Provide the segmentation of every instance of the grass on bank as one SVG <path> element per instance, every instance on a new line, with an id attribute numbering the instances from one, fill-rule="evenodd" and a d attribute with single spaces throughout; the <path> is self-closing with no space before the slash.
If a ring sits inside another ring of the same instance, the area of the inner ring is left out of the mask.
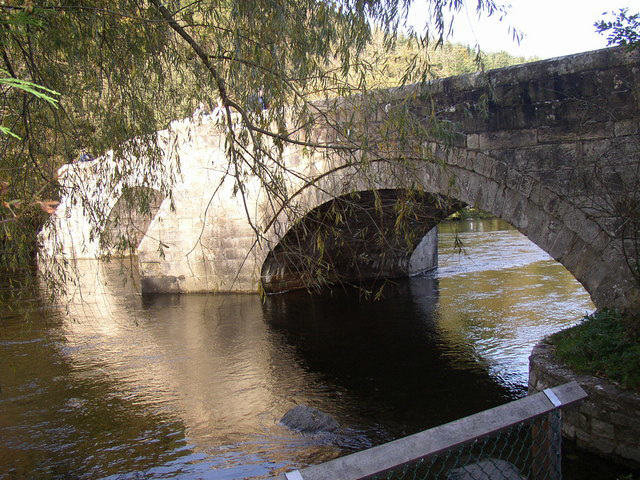
<path id="1" fill-rule="evenodd" d="M 610 310 L 604 310 L 585 317 L 581 323 L 572 328 L 559 332 L 551 337 L 551 342 L 555 347 L 556 357 L 576 372 L 606 378 L 618 383 L 624 388 L 635 391 L 640 391 L 640 330 L 637 319 L 631 319 L 621 316 L 618 312 Z"/>

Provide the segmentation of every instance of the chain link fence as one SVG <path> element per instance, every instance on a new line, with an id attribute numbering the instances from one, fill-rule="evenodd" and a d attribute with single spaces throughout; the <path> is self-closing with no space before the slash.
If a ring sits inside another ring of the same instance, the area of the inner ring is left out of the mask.
<path id="1" fill-rule="evenodd" d="M 559 410 L 551 413 L 523 422 L 496 434 L 479 439 L 474 439 L 456 448 L 420 459 L 415 462 L 370 478 L 382 480 L 436 480 L 440 479 L 455 480 L 557 480 L 561 478 L 560 464 L 561 448 L 561 422 Z"/>
<path id="2" fill-rule="evenodd" d="M 586 398 L 586 393 L 574 382 L 566 384 L 411 436 L 321 464 L 290 472 L 276 478 L 280 480 L 358 480 L 362 479 L 395 480 L 561 480 L 561 408 Z"/>

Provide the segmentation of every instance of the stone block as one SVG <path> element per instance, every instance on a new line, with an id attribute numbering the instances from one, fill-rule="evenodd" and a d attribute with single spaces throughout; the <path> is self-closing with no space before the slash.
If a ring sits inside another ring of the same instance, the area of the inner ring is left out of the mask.
<path id="1" fill-rule="evenodd" d="M 627 459 L 640 464 L 640 448 L 636 444 L 618 445 L 615 448 L 614 453 L 622 458 Z"/>
<path id="2" fill-rule="evenodd" d="M 473 161 L 473 170 L 477 173 L 485 177 L 489 177 L 492 169 L 493 161 L 490 157 L 482 153 L 477 153 Z"/>
<path id="3" fill-rule="evenodd" d="M 590 246 L 581 242 L 575 244 L 574 248 L 565 255 L 562 259 L 562 263 L 572 274 L 578 281 L 584 284 L 587 279 L 586 274 L 590 267 L 594 253 Z"/>
<path id="4" fill-rule="evenodd" d="M 586 431 L 589 427 L 589 423 L 586 416 L 579 410 L 564 415 L 565 423 L 572 425 L 574 430 L 574 435 L 577 428 L 581 430 Z"/>
<path id="5" fill-rule="evenodd" d="M 591 425 L 591 431 L 593 435 L 606 439 L 611 440 L 615 438 L 615 429 L 613 425 L 596 418 L 592 418 Z"/>
<path id="6" fill-rule="evenodd" d="M 535 208 L 533 208 L 529 205 L 529 225 L 528 227 L 529 231 L 528 236 L 533 242 L 543 250 L 548 251 L 550 247 L 555 239 L 557 224 L 553 223 L 547 215 Z M 529 199 L 529 204 L 532 202 Z"/>
<path id="7" fill-rule="evenodd" d="M 604 397 L 601 402 L 602 408 L 606 411 L 609 416 L 613 413 L 621 410 L 619 403 L 617 401 L 617 395 L 615 392 Z M 611 420 L 608 416 L 607 420 Z"/>
<path id="8" fill-rule="evenodd" d="M 242 237 L 223 237 L 217 240 L 217 248 L 221 249 L 225 251 L 229 250 L 234 251 L 232 250 L 246 249 L 248 252 L 248 247 L 250 247 L 252 242 Z"/>
<path id="9" fill-rule="evenodd" d="M 586 123 L 581 126 L 579 139 L 583 140 L 610 138 L 614 135 L 614 126 L 613 122 L 609 121 L 603 122 L 592 122 Z"/>
<path id="10" fill-rule="evenodd" d="M 493 179 L 498 183 L 506 183 L 507 178 L 509 173 L 509 168 L 507 164 L 502 161 L 497 160 L 494 162 L 493 175 Z"/>
<path id="11" fill-rule="evenodd" d="M 581 141 L 581 145 L 582 151 L 587 162 L 590 160 L 597 164 L 603 160 L 608 158 L 608 154 L 616 152 L 616 145 L 613 139 L 609 138 L 603 139 L 594 139 Z"/>
<path id="12" fill-rule="evenodd" d="M 472 204 L 472 205 L 477 203 L 482 191 L 484 186 L 484 182 L 482 178 L 476 175 L 467 180 L 465 184 L 465 189 L 467 193 L 467 203 Z"/>
<path id="13" fill-rule="evenodd" d="M 587 447 L 595 442 L 589 430 L 584 430 L 580 428 L 576 428 L 575 435 L 576 443 L 583 448 Z"/>
<path id="14" fill-rule="evenodd" d="M 566 222 L 568 228 L 575 230 L 578 234 L 586 243 L 593 244 L 598 236 L 603 233 L 601 227 L 596 223 L 588 219 L 580 212 L 578 212 L 572 217 L 572 221 Z"/>
<path id="15" fill-rule="evenodd" d="M 513 190 L 518 190 L 519 185 L 522 180 L 522 175 L 519 171 L 512 167 L 508 169 L 506 180 L 505 179 L 505 183 L 507 187 Z"/>
<path id="16" fill-rule="evenodd" d="M 615 399 L 617 404 L 619 405 L 620 410 L 633 417 L 638 419 L 640 422 L 640 401 L 638 400 L 638 396 L 630 392 L 622 391 L 617 394 Z"/>
<path id="17" fill-rule="evenodd" d="M 523 97 L 523 95 L 527 90 L 527 86 L 525 82 L 518 82 L 514 83 L 508 83 L 496 85 L 493 89 L 492 96 L 492 100 L 497 104 L 501 106 L 518 105 Z"/>
<path id="18" fill-rule="evenodd" d="M 506 195 L 509 190 L 503 185 L 497 185 L 496 193 L 493 208 L 489 209 L 493 214 L 499 217 L 504 219 L 504 208 Z"/>
<path id="19" fill-rule="evenodd" d="M 573 424 L 567 423 L 563 423 L 562 428 L 562 430 L 563 436 L 571 440 L 575 439 L 576 433 L 576 428 Z"/>
<path id="20" fill-rule="evenodd" d="M 536 145 L 538 143 L 536 130 L 513 130 L 511 131 L 488 132 L 479 134 L 479 144 L 481 150 L 489 150 L 512 149 L 516 148 Z"/>
<path id="21" fill-rule="evenodd" d="M 560 261 L 564 264 L 563 260 L 565 256 L 573 247 L 578 239 L 576 234 L 564 226 L 562 226 L 548 252 L 552 257 L 558 261 Z"/>
<path id="22" fill-rule="evenodd" d="M 620 426 L 616 421 L 615 424 L 616 431 L 615 440 L 621 444 L 634 445 L 640 450 L 640 444 L 638 444 L 638 431 L 640 431 L 640 427 L 636 424 L 629 425 L 624 427 Z"/>
<path id="23" fill-rule="evenodd" d="M 475 159 L 476 159 L 476 154 L 472 152 L 470 152 L 470 154 L 465 156 L 463 161 L 460 165 L 460 167 L 465 169 L 466 170 L 473 171 Z"/>
<path id="24" fill-rule="evenodd" d="M 546 125 L 538 128 L 537 135 L 538 143 L 541 144 L 568 143 L 578 141 L 579 137 L 578 133 L 576 132 L 574 128 L 568 128 L 565 126 L 552 126 Z"/>
<path id="25" fill-rule="evenodd" d="M 468 135 L 467 136 L 467 148 L 471 150 L 476 150 L 480 148 L 479 134 L 470 134 Z"/>
<path id="26" fill-rule="evenodd" d="M 526 201 L 521 195 L 516 192 L 510 190 L 506 195 L 502 218 L 509 222 L 512 225 L 526 235 L 526 229 L 528 225 L 528 221 L 524 213 L 526 209 L 525 205 Z"/>
<path id="27" fill-rule="evenodd" d="M 589 280 L 589 284 L 591 289 L 597 289 L 601 284 L 604 280 L 609 272 L 610 267 L 607 262 L 601 259 L 597 259 L 599 260 L 593 262 L 592 267 L 587 271 L 586 275 Z"/>
<path id="28" fill-rule="evenodd" d="M 531 191 L 528 197 L 531 202 L 537 206 L 542 207 L 543 201 L 547 199 L 548 193 L 542 183 L 538 181 L 533 184 Z"/>
<path id="29" fill-rule="evenodd" d="M 598 439 L 598 438 L 591 437 L 588 442 L 589 448 L 595 450 L 601 454 L 608 455 L 612 454 L 616 446 L 613 440 L 605 438 Z M 584 437 L 582 440 L 585 441 Z"/>
<path id="30" fill-rule="evenodd" d="M 478 206 L 483 210 L 492 212 L 495 207 L 496 202 L 496 198 L 499 188 L 498 184 L 492 181 L 487 181 L 481 191 L 480 195 L 478 199 Z"/>
<path id="31" fill-rule="evenodd" d="M 530 195 L 532 190 L 535 183 L 534 179 L 530 176 L 526 175 L 522 175 L 519 183 L 517 187 L 518 191 L 528 198 Z"/>
<path id="32" fill-rule="evenodd" d="M 535 120 L 536 116 L 536 111 L 538 107 L 530 104 L 522 104 L 516 107 L 510 108 L 501 107 L 497 108 L 493 108 L 489 115 L 487 126 L 489 130 L 496 131 L 518 131 L 524 129 L 530 129 L 538 124 Z"/>
<path id="33" fill-rule="evenodd" d="M 633 135 L 637 135 L 640 131 L 640 127 L 639 123 L 637 119 L 628 119 L 616 122 L 615 123 L 614 128 L 614 132 L 616 137 Z"/>
<path id="34" fill-rule="evenodd" d="M 178 231 L 183 232 L 188 231 L 190 232 L 193 226 L 193 219 L 191 218 L 184 218 L 182 217 L 178 219 Z"/>
<path id="35" fill-rule="evenodd" d="M 475 162 L 476 152 L 467 151 L 465 152 L 456 154 L 451 156 L 451 160 L 448 163 L 452 165 L 458 166 L 462 168 L 466 168 L 466 166 L 470 164 L 473 165 Z"/>
<path id="36" fill-rule="evenodd" d="M 603 229 L 596 237 L 591 240 L 591 243 L 594 249 L 598 251 L 605 251 L 611 243 L 612 239 Z"/>
<path id="37" fill-rule="evenodd" d="M 543 210 L 553 217 L 561 219 L 570 218 L 571 212 L 575 210 L 568 203 L 565 199 L 551 191 L 548 191 L 547 198 L 543 201 L 542 208 Z"/>

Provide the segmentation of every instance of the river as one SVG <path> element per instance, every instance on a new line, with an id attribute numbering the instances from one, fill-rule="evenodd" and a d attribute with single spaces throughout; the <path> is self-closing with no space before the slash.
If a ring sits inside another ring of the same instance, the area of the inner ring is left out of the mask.
<path id="1" fill-rule="evenodd" d="M 1 315 L 0 335 L 0 479 L 28 478 L 57 479 L 132 479 L 177 478 L 231 479 L 261 477 L 320 462 L 415 432 L 518 398 L 526 393 L 528 355 L 539 338 L 566 327 L 594 308 L 586 292 L 561 265 L 554 261 L 507 224 L 491 219 L 444 223 L 440 229 L 440 266 L 435 273 L 385 284 L 381 300 L 369 300 L 358 290 L 339 288 L 313 295 L 300 291 L 266 298 L 264 302 L 256 295 L 138 295 L 132 282 L 123 285 L 117 264 L 99 266 L 91 262 L 82 262 L 83 280 L 71 288 L 69 300 L 54 308 L 33 295 L 16 302 L 13 311 Z M 338 435 L 311 436 L 293 433 L 277 423 L 283 414 L 296 404 L 310 405 L 333 415 L 344 427 Z M 464 247 L 464 256 L 453 248 L 456 232 Z"/>

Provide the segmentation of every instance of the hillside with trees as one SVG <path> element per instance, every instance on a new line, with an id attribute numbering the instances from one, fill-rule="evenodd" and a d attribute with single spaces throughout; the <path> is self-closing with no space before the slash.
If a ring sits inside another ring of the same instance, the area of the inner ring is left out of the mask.
<path id="1" fill-rule="evenodd" d="M 367 48 L 363 60 L 370 69 L 367 79 L 370 87 L 379 88 L 385 88 L 432 79 L 466 74 L 530 62 L 539 59 L 513 56 L 505 51 L 497 52 L 485 52 L 472 47 L 456 43 L 446 42 L 438 45 L 433 41 L 427 45 L 422 45 L 420 39 L 404 35 L 400 36 L 392 42 L 386 42 L 382 34 L 375 32 L 371 43 Z"/>

